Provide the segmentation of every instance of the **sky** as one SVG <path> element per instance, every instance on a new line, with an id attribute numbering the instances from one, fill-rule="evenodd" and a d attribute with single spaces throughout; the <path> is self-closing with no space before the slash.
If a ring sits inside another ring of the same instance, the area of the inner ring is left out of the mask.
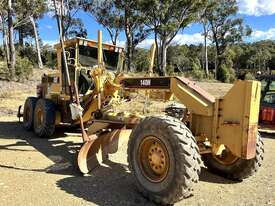
<path id="1" fill-rule="evenodd" d="M 251 36 L 244 41 L 251 42 L 270 39 L 275 41 L 275 0 L 237 0 L 239 8 L 238 16 L 243 17 L 244 23 L 248 25 L 252 28 L 253 32 Z M 38 23 L 39 27 L 39 32 L 40 36 L 45 44 L 55 44 L 58 40 L 58 35 L 56 21 L 50 14 L 46 14 Z M 193 24 L 186 28 L 180 31 L 173 41 L 174 44 L 198 44 L 203 42 L 202 31 L 202 26 L 198 24 Z M 81 18 L 88 32 L 88 39 L 97 39 L 97 30 L 102 30 L 103 34 L 103 41 L 110 42 L 109 34 L 102 26 L 97 23 L 93 17 L 83 12 L 80 12 L 76 15 Z M 149 37 L 137 46 L 144 48 L 148 48 L 154 42 L 153 38 L 149 36 Z M 122 33 L 119 37 L 118 45 L 125 46 L 125 37 L 122 31 Z"/>

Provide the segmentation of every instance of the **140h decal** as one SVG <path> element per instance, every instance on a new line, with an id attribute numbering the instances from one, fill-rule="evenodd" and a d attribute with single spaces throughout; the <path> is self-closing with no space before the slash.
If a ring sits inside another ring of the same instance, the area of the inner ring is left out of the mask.
<path id="1" fill-rule="evenodd" d="M 143 86 L 151 86 L 151 79 L 144 79 L 140 80 L 140 85 Z"/>

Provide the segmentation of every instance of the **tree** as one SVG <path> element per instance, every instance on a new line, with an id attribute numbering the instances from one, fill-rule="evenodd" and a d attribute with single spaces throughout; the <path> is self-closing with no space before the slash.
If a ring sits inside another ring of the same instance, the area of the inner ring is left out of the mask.
<path id="1" fill-rule="evenodd" d="M 209 22 L 211 30 L 211 41 L 215 44 L 216 52 L 216 75 L 217 79 L 222 79 L 222 72 L 221 67 L 223 63 L 223 55 L 226 51 L 227 47 L 237 42 L 241 42 L 244 36 L 250 35 L 252 31 L 248 26 L 243 26 L 243 19 L 234 17 L 237 15 L 238 8 L 236 0 L 219 0 L 215 2 L 218 4 L 211 10 L 207 12 L 207 18 Z"/>
<path id="2" fill-rule="evenodd" d="M 14 42 L 14 32 L 13 17 L 13 13 L 12 0 L 8 0 L 7 16 L 8 20 L 8 35 L 9 45 L 8 43 L 9 51 L 9 61 L 10 61 L 8 65 L 9 70 L 10 74 L 10 78 L 12 81 L 15 77 L 15 70 L 16 56 Z"/>
<path id="3" fill-rule="evenodd" d="M 75 37 L 81 37 L 86 38 L 87 36 L 87 31 L 85 27 L 84 26 L 82 19 L 77 17 L 77 15 L 82 8 L 83 10 L 83 5 L 89 2 L 88 0 L 51 0 L 51 5 L 49 6 L 49 10 L 55 13 L 57 11 L 55 10 L 60 10 L 61 5 L 63 5 L 63 10 L 62 8 L 63 13 L 61 14 L 60 15 L 61 24 L 63 32 L 64 38 L 67 39 Z M 54 17 L 55 19 L 56 17 L 56 13 Z"/>
<path id="4" fill-rule="evenodd" d="M 1 27 L 0 31 L 2 31 L 3 46 L 6 59 L 7 63 L 8 66 L 10 64 L 10 60 L 9 58 L 10 56 L 9 51 L 8 40 L 7 23 L 6 25 L 7 19 L 7 8 L 5 8 L 5 4 L 1 2 L 0 7 L 0 19 Z"/>
<path id="5" fill-rule="evenodd" d="M 108 0 L 104 1 L 98 0 L 89 0 L 88 2 L 83 5 L 84 10 L 90 14 L 91 14 L 91 16 L 95 18 L 97 22 L 105 27 L 109 34 L 113 45 L 117 44 L 118 37 L 120 33 L 123 28 L 123 19 L 121 15 L 121 11 L 120 10 L 116 8 L 114 0 Z"/>
<path id="6" fill-rule="evenodd" d="M 161 75 L 165 75 L 166 71 L 167 48 L 179 31 L 197 19 L 198 15 L 197 16 L 198 11 L 202 9 L 205 6 L 206 0 L 195 0 L 191 1 L 183 0 L 140 0 L 140 9 L 143 14 L 148 20 L 147 26 L 151 28 L 155 33 L 155 40 L 157 45 L 158 45 L 160 57 L 160 71 Z"/>
<path id="7" fill-rule="evenodd" d="M 16 26 L 15 29 L 18 33 L 18 42 L 20 47 L 24 47 L 25 46 L 24 43 L 24 39 L 29 37 L 34 38 L 35 38 L 34 36 L 34 32 L 33 25 L 29 22 L 26 23 L 21 25 Z"/>
<path id="8" fill-rule="evenodd" d="M 134 53 L 133 62 L 134 68 L 135 66 L 135 71 L 140 72 L 149 72 L 146 70 L 148 70 L 150 63 L 150 57 L 149 59 L 150 51 L 147 49 L 137 48 Z"/>
<path id="9" fill-rule="evenodd" d="M 147 37 L 150 32 L 150 30 L 145 29 L 145 24 L 146 20 L 145 16 L 138 10 L 138 5 L 139 7 L 138 1 L 134 0 L 115 0 L 114 3 L 115 3 L 115 7 L 120 11 L 121 17 L 123 20 L 123 25 L 126 38 L 126 57 L 127 69 L 129 72 L 133 68 L 132 65 L 133 54 L 135 49 L 137 45 Z"/>
<path id="10" fill-rule="evenodd" d="M 75 0 L 61 0 L 64 4 L 64 14 L 62 14 L 62 18 L 61 23 L 62 21 L 63 32 L 66 39 L 73 37 L 81 37 L 86 38 L 87 36 L 87 31 L 81 19 L 77 17 L 76 16 L 79 11 L 83 8 L 82 6 L 85 1 Z"/>
<path id="11" fill-rule="evenodd" d="M 37 20 L 43 16 L 43 15 L 47 10 L 47 6 L 45 1 L 43 0 L 18 0 L 15 5 L 16 17 L 17 22 L 16 22 L 15 26 L 19 31 L 19 43 L 22 47 L 24 45 L 23 40 L 23 38 L 27 35 L 29 35 L 34 36 L 37 54 L 37 58 L 38 66 L 42 70 L 43 66 L 41 55 L 41 51 L 39 41 L 39 33 L 38 35 L 36 20 Z"/>
<path id="12" fill-rule="evenodd" d="M 215 1 L 211 0 L 208 0 L 206 5 L 205 8 L 200 11 L 200 18 L 199 22 L 202 24 L 203 28 L 203 32 L 202 34 L 204 38 L 204 67 L 206 76 L 209 76 L 208 53 L 207 42 L 207 38 L 208 40 L 210 30 L 210 26 L 209 22 L 207 18 L 209 10 L 211 12 L 216 5 Z"/>

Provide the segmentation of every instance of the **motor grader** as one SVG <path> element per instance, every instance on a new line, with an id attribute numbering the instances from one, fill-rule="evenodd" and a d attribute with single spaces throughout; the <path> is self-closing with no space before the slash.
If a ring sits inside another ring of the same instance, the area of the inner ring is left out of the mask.
<path id="1" fill-rule="evenodd" d="M 98 41 L 94 41 L 80 38 L 65 41 L 63 45 L 56 45 L 58 63 L 56 73 L 42 76 L 42 81 L 37 88 L 37 97 L 30 97 L 25 101 L 23 116 L 24 127 L 28 130 L 32 130 L 40 137 L 51 137 L 57 126 L 68 125 L 80 125 L 82 130 L 83 145 L 78 153 L 78 165 L 81 173 L 89 173 L 108 158 L 108 154 L 115 153 L 123 142 L 128 142 L 128 158 L 129 168 L 136 181 L 137 188 L 146 197 L 159 204 L 172 204 L 191 195 L 194 184 L 198 182 L 201 168 L 204 164 L 213 172 L 230 179 L 241 180 L 253 175 L 262 164 L 264 151 L 262 139 L 258 133 L 258 121 L 261 86 L 258 81 L 236 81 L 230 91 L 224 96 L 220 98 L 215 98 L 186 78 L 181 77 L 151 76 L 154 56 L 154 46 L 151 51 L 151 61 L 148 75 L 140 77 L 128 77 L 122 73 L 124 62 L 123 48 L 108 44 L 102 44 L 100 31 Z M 136 92 L 143 92 L 148 100 L 160 100 L 167 101 L 174 100 L 184 105 L 183 109 L 166 110 L 166 114 L 154 116 L 146 115 L 137 112 L 131 113 L 116 110 L 117 105 L 123 104 L 125 108 Z"/>

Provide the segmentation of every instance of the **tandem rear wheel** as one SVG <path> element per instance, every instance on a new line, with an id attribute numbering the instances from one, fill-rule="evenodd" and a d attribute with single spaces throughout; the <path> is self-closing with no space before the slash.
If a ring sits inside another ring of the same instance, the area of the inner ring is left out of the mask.
<path id="1" fill-rule="evenodd" d="M 36 104 L 34 112 L 34 130 L 35 134 L 42 138 L 48 138 L 53 135 L 53 134 L 55 130 L 55 114 L 56 110 L 55 105 L 52 101 L 45 99 L 39 99 Z"/>
<path id="2" fill-rule="evenodd" d="M 33 129 L 34 116 L 34 112 L 36 104 L 38 100 L 38 98 L 36 97 L 28 97 L 25 102 L 24 104 L 23 119 L 23 125 L 26 130 L 28 130 L 28 131 Z"/>
<path id="3" fill-rule="evenodd" d="M 264 152 L 264 144 L 260 134 L 257 135 L 256 146 L 256 154 L 255 158 L 249 160 L 245 160 L 238 157 L 237 157 L 228 150 L 227 149 L 223 151 L 221 155 L 219 155 L 207 154 L 202 156 L 203 160 L 205 164 L 211 172 L 232 180 L 239 180 L 239 181 L 247 178 L 251 176 L 256 172 L 257 172 L 260 166 L 262 165 Z"/>

